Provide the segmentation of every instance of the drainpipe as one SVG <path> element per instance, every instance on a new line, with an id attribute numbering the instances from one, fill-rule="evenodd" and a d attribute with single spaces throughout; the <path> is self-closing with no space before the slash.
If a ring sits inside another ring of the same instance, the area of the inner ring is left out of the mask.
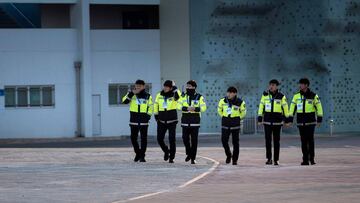
<path id="1" fill-rule="evenodd" d="M 81 76 L 80 73 L 81 69 L 81 65 L 82 65 L 80 61 L 76 61 L 74 64 L 75 69 L 76 73 L 76 78 L 75 76 L 76 84 L 76 119 L 77 125 L 75 135 L 77 137 L 84 137 L 81 133 L 81 93 L 80 80 Z"/>

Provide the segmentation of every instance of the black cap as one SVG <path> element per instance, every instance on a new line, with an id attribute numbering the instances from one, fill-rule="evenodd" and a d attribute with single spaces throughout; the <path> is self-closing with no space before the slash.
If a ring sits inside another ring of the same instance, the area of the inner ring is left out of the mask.
<path id="1" fill-rule="evenodd" d="M 135 84 L 140 85 L 145 85 L 145 84 L 144 80 L 143 80 L 137 79 L 139 80 L 136 80 Z"/>
<path id="2" fill-rule="evenodd" d="M 173 82 L 170 80 L 166 80 L 163 85 L 164 86 L 172 88 L 173 86 Z"/>
<path id="3" fill-rule="evenodd" d="M 269 81 L 269 84 L 274 84 L 278 86 L 279 85 L 280 85 L 279 81 L 275 79 L 273 79 Z"/>
<path id="4" fill-rule="evenodd" d="M 304 84 L 309 86 L 310 84 L 310 82 L 308 78 L 302 78 L 299 80 L 299 84 Z"/>
<path id="5" fill-rule="evenodd" d="M 237 93 L 237 88 L 233 86 L 230 86 L 227 90 L 227 92 L 233 93 Z"/>
<path id="6" fill-rule="evenodd" d="M 188 84 L 196 88 L 197 88 L 197 84 L 195 80 L 190 80 L 186 83 Z"/>

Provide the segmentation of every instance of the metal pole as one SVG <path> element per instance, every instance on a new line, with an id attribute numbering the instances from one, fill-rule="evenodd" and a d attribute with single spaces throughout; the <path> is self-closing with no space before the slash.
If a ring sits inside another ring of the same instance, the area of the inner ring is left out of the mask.
<path id="1" fill-rule="evenodd" d="M 82 63 L 80 61 L 76 61 L 74 64 L 74 65 L 76 72 L 76 109 L 77 126 L 76 133 L 76 137 L 83 137 L 81 133 L 81 96 L 81 88 L 80 84 L 81 76 L 80 70 L 81 72 L 81 67 Z"/>
<path id="2" fill-rule="evenodd" d="M 256 113 L 253 115 L 255 115 L 254 118 L 254 127 L 255 131 L 254 131 L 256 136 L 257 132 L 257 120 Z"/>
<path id="3" fill-rule="evenodd" d="M 333 128 L 334 120 L 332 119 L 330 119 L 330 136 L 334 135 L 333 134 Z"/>

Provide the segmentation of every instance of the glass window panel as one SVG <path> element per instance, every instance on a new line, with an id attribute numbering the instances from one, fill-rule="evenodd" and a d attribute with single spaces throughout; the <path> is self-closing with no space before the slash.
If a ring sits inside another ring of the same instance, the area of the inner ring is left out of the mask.
<path id="1" fill-rule="evenodd" d="M 15 88 L 5 88 L 5 107 L 15 107 L 16 104 L 15 99 Z"/>
<path id="2" fill-rule="evenodd" d="M 18 88 L 17 91 L 17 101 L 18 99 L 17 105 L 20 107 L 24 107 L 28 106 L 28 91 L 26 87 L 22 88 Z"/>
<path id="3" fill-rule="evenodd" d="M 30 106 L 40 106 L 40 87 L 31 87 L 30 90 Z"/>
<path id="4" fill-rule="evenodd" d="M 117 85 L 110 85 L 109 88 L 109 103 L 110 105 L 114 105 L 118 104 L 118 93 L 117 89 L 118 91 Z"/>
<path id="5" fill-rule="evenodd" d="M 52 106 L 54 105 L 53 98 L 53 88 L 51 87 L 43 87 L 42 90 L 42 105 L 45 106 Z"/>

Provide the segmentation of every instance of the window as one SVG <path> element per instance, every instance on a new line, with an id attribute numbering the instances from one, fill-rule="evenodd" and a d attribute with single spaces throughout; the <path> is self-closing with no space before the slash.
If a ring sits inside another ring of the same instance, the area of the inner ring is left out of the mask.
<path id="1" fill-rule="evenodd" d="M 16 98 L 15 93 L 15 91 L 16 93 L 15 88 L 5 88 L 5 107 L 15 107 L 16 102 L 15 101 Z"/>
<path id="2" fill-rule="evenodd" d="M 90 25 L 91 29 L 159 29 L 159 5 L 123 5 L 101 4 L 91 4 L 90 7 Z"/>
<path id="3" fill-rule="evenodd" d="M 10 86 L 5 86 L 5 107 L 39 107 L 54 106 L 54 90 L 55 92 L 54 86 L 50 86 L 46 85 L 48 86 L 14 86 L 8 87 Z"/>
<path id="4" fill-rule="evenodd" d="M 122 105 L 122 99 L 129 91 L 130 90 L 134 88 L 134 84 L 130 84 L 124 83 L 126 84 L 110 84 L 108 94 L 109 92 L 109 105 Z M 149 92 L 151 91 L 151 84 L 146 84 L 145 87 L 146 91 Z"/>

